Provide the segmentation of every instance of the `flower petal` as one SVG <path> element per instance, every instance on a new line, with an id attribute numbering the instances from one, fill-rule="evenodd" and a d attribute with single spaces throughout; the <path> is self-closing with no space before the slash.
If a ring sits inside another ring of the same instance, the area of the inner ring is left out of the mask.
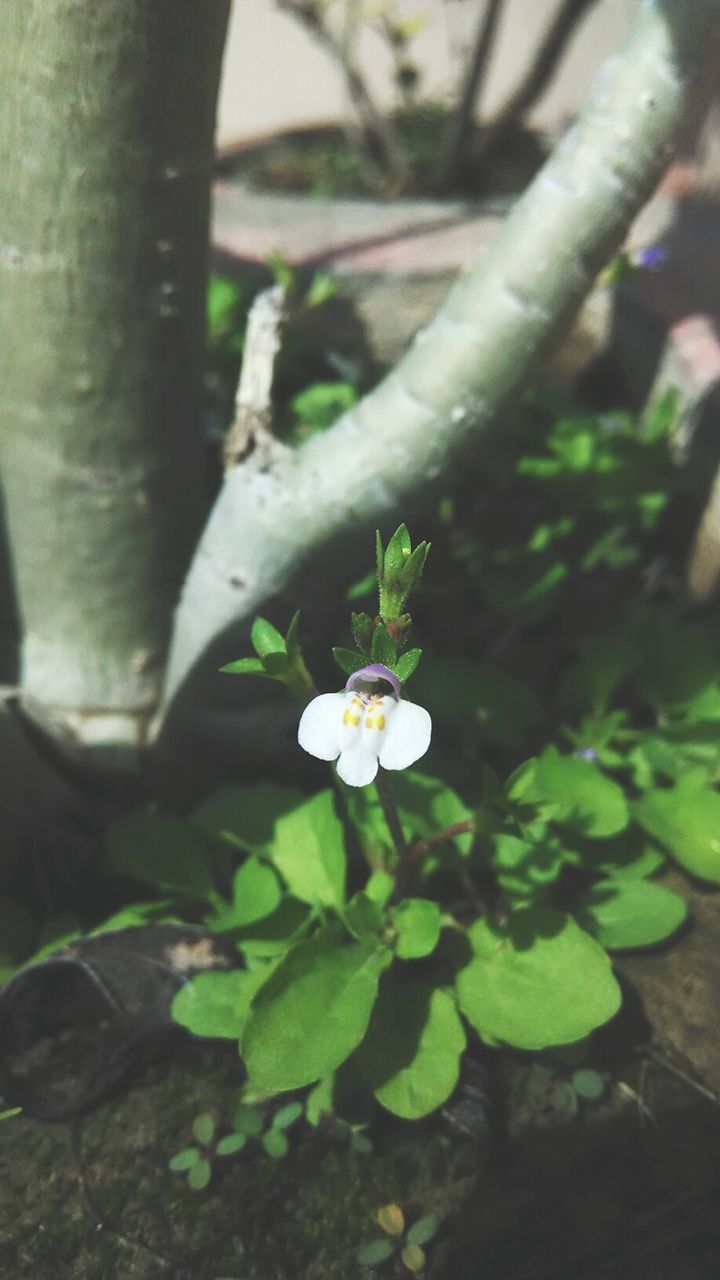
<path id="1" fill-rule="evenodd" d="M 379 762 L 382 767 L 391 770 L 405 769 L 425 754 L 430 744 L 431 734 L 431 717 L 425 709 L 415 704 L 403 700 L 397 705 L 388 726 L 387 735 L 379 753 Z"/>
<path id="2" fill-rule="evenodd" d="M 401 696 L 401 684 L 395 673 L 382 664 L 372 663 L 360 669 L 351 675 L 346 684 L 346 690 L 353 692 L 368 686 L 370 691 L 374 693 L 379 691 L 372 686 L 378 686 L 383 682 L 391 687 L 394 696 L 398 701 Z"/>
<path id="3" fill-rule="evenodd" d="M 346 698 L 344 693 L 322 694 L 312 700 L 304 710 L 298 727 L 298 741 L 301 747 L 316 758 L 329 761 L 334 759 L 340 754 L 343 716 Z"/>
<path id="4" fill-rule="evenodd" d="M 376 753 L 366 747 L 363 743 L 360 743 L 342 751 L 337 764 L 337 771 L 340 778 L 347 784 L 351 786 L 364 786 L 372 782 L 377 774 L 378 766 L 378 758 Z"/>

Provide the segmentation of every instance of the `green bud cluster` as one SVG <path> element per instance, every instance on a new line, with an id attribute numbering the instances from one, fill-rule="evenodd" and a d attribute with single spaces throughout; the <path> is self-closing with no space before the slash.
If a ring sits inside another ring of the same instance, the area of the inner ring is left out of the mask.
<path id="1" fill-rule="evenodd" d="M 374 619 L 365 613 L 353 613 L 351 621 L 356 650 L 339 647 L 333 649 L 334 658 L 343 671 L 350 675 L 369 663 L 380 663 L 395 672 L 401 682 L 407 681 L 417 668 L 422 654 L 421 649 L 409 647 L 412 621 L 406 607 L 410 595 L 420 582 L 430 546 L 429 542 L 421 542 L 413 549 L 406 524 L 401 524 L 384 548 L 380 532 L 376 533 L 376 568 L 378 588 L 378 614 Z"/>

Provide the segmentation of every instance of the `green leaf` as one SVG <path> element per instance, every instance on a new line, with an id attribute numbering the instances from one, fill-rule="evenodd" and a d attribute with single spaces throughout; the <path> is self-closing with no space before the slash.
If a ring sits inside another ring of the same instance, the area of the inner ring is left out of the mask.
<path id="1" fill-rule="evenodd" d="M 220 908 L 217 912 L 206 918 L 205 923 L 211 929 L 222 932 L 244 926 L 265 918 L 275 911 L 282 899 L 282 891 L 276 870 L 251 855 L 236 871 L 233 880 L 233 903 Z"/>
<path id="2" fill-rule="evenodd" d="M 353 638 L 359 650 L 369 656 L 371 648 L 374 629 L 374 623 L 372 618 L 366 613 L 357 613 L 353 612 L 351 615 L 351 623 Z"/>
<path id="3" fill-rule="evenodd" d="M 430 547 L 428 543 L 422 542 L 413 551 L 407 527 L 402 523 L 392 536 L 385 551 L 381 570 L 378 578 L 380 586 L 380 615 L 384 621 L 398 618 L 403 612 L 408 597 L 420 580 Z"/>
<path id="4" fill-rule="evenodd" d="M 246 1138 L 256 1136 L 262 1131 L 264 1122 L 262 1115 L 258 1108 L 248 1104 L 240 1104 L 236 1109 L 233 1119 L 233 1125 L 236 1131 Z"/>
<path id="5" fill-rule="evenodd" d="M 198 974 L 183 985 L 175 996 L 172 1005 L 172 1019 L 199 1037 L 239 1039 L 248 1018 L 251 1002 L 272 971 L 268 965 L 254 970 L 215 971 Z"/>
<path id="6" fill-rule="evenodd" d="M 352 675 L 357 671 L 367 664 L 367 659 L 361 654 L 355 651 L 339 646 L 335 646 L 332 650 L 333 656 L 338 666 L 348 675 Z"/>
<path id="7" fill-rule="evenodd" d="M 645 629 L 643 639 L 643 661 L 639 681 L 641 690 L 653 704 L 661 706 L 677 706 L 690 702 L 717 681 L 720 664 L 716 639 L 709 630 L 673 619 L 654 616 Z"/>
<path id="8" fill-rule="evenodd" d="M 272 914 L 258 921 L 233 931 L 234 940 L 237 946 L 249 957 L 273 957 L 283 954 L 296 942 L 306 929 L 311 918 L 306 906 L 294 898 L 285 897 Z"/>
<path id="9" fill-rule="evenodd" d="M 191 1188 L 196 1191 L 200 1191 L 205 1189 L 209 1183 L 211 1175 L 211 1167 L 210 1162 L 206 1159 L 200 1159 L 189 1169 L 188 1176 L 188 1183 Z"/>
<path id="10" fill-rule="evenodd" d="M 282 652 L 269 652 L 263 657 L 262 661 L 265 672 L 269 677 L 283 681 L 286 681 L 290 672 L 290 664 L 286 653 Z"/>
<path id="11" fill-rule="evenodd" d="M 243 290 L 238 283 L 227 277 L 214 274 L 209 281 L 207 301 L 207 310 L 208 330 L 212 338 L 222 335 L 240 323 L 240 314 L 244 303 Z"/>
<path id="12" fill-rule="evenodd" d="M 190 1147 L 182 1150 L 175 1154 L 169 1162 L 168 1167 L 173 1172 L 184 1172 L 190 1169 L 200 1158 L 200 1153 L 196 1147 Z"/>
<path id="13" fill-rule="evenodd" d="M 278 1110 L 274 1115 L 271 1122 L 272 1128 L 283 1130 L 294 1124 L 303 1115 L 303 1105 L 299 1102 L 291 1102 Z"/>
<path id="14" fill-rule="evenodd" d="M 398 981 L 391 972 L 382 983 L 366 1036 L 353 1056 L 353 1062 L 381 1105 L 394 1114 L 406 1119 L 418 1119 L 437 1109 L 452 1092 L 458 1081 L 460 1059 L 466 1044 L 466 1038 L 452 995 L 447 991 L 427 983 Z"/>
<path id="15" fill-rule="evenodd" d="M 195 810 L 192 816 L 193 826 L 217 839 L 221 839 L 252 852 L 261 853 L 266 851 L 272 840 L 275 824 L 279 817 L 296 807 L 304 799 L 300 789 L 281 787 L 270 784 L 260 784 L 252 787 L 229 787 L 214 793 Z"/>
<path id="16" fill-rule="evenodd" d="M 426 1243 L 436 1234 L 440 1224 L 440 1219 L 436 1214 L 430 1213 L 417 1220 L 409 1229 L 406 1236 L 406 1240 L 410 1244 L 422 1245 Z"/>
<path id="17" fill-rule="evenodd" d="M 285 640 L 279 631 L 269 622 L 261 617 L 256 617 L 251 630 L 251 641 L 259 658 L 263 658 L 270 654 L 285 654 L 286 650 Z"/>
<path id="18" fill-rule="evenodd" d="M 392 1256 L 395 1248 L 393 1242 L 387 1239 L 379 1239 L 357 1250 L 356 1256 L 361 1265 L 368 1267 L 373 1267 L 378 1265 L 385 1261 Z"/>
<path id="19" fill-rule="evenodd" d="M 306 1120 L 312 1127 L 317 1127 L 322 1116 L 333 1113 L 333 1098 L 335 1077 L 334 1073 L 322 1078 L 313 1087 L 306 1096 L 305 1109 Z"/>
<path id="20" fill-rule="evenodd" d="M 385 906 L 391 896 L 395 886 L 394 876 L 380 867 L 372 872 L 366 883 L 364 892 L 369 899 L 380 906 Z"/>
<path id="21" fill-rule="evenodd" d="M 116 871 L 184 897 L 204 898 L 212 893 L 213 886 L 208 849 L 203 839 L 187 822 L 175 817 L 150 814 L 136 814 L 113 823 L 106 835 L 106 850 L 110 863 Z"/>
<path id="22" fill-rule="evenodd" d="M 378 587 L 381 595 L 382 593 L 382 584 L 384 568 L 384 552 L 382 538 L 379 530 L 376 530 L 375 548 L 376 556 L 376 574 Z"/>
<path id="23" fill-rule="evenodd" d="M 243 1149 L 247 1141 L 246 1135 L 239 1133 L 230 1133 L 221 1138 L 217 1144 L 216 1149 L 216 1155 L 222 1157 L 233 1156 Z"/>
<path id="24" fill-rule="evenodd" d="M 402 523 L 392 535 L 387 545 L 384 558 L 384 573 L 390 575 L 398 575 L 403 569 L 412 552 L 412 546 L 410 536 L 406 525 Z"/>
<path id="25" fill-rule="evenodd" d="M 572 1078 L 572 1087 L 577 1095 L 588 1100 L 598 1100 L 605 1091 L 605 1081 L 599 1073 L 590 1069 L 581 1068 L 574 1072 Z"/>
<path id="26" fill-rule="evenodd" d="M 720 884 L 720 794 L 707 786 L 703 772 L 698 770 L 683 775 L 672 788 L 650 791 L 632 804 L 633 815 L 643 828 L 671 853 L 682 866 L 694 876 L 714 884 Z"/>
<path id="27" fill-rule="evenodd" d="M 266 255 L 265 263 L 276 284 L 280 285 L 290 294 L 294 293 L 297 273 L 295 269 L 279 250 L 273 250 Z"/>
<path id="28" fill-rule="evenodd" d="M 384 928 L 385 916 L 381 905 L 374 901 L 365 891 L 360 891 L 351 898 L 344 910 L 342 918 L 349 931 L 360 941 L 370 941 L 379 937 Z"/>
<path id="29" fill-rule="evenodd" d="M 387 629 L 383 624 L 378 624 L 374 631 L 371 646 L 371 659 L 373 663 L 379 663 L 393 670 L 397 660 L 397 645 L 390 635 Z"/>
<path id="30" fill-rule="evenodd" d="M 348 587 L 345 592 L 345 600 L 349 603 L 364 599 L 371 595 L 376 590 L 377 582 L 375 570 L 373 569 Z"/>
<path id="31" fill-rule="evenodd" d="M 403 1246 L 401 1253 L 401 1259 L 405 1267 L 411 1272 L 417 1274 L 424 1270 L 426 1262 L 426 1256 L 424 1251 L 419 1245 L 410 1243 Z"/>
<path id="32" fill-rule="evenodd" d="M 672 387 L 654 397 L 644 414 L 640 426 L 642 434 L 644 440 L 653 443 L 667 438 L 679 418 L 681 399 L 681 394 L 678 388 Z"/>
<path id="33" fill-rule="evenodd" d="M 402 901 L 391 913 L 392 923 L 397 933 L 394 949 L 398 958 L 407 960 L 425 957 L 433 952 L 439 940 L 441 923 L 440 910 L 436 902 L 421 898 L 413 898 Z"/>
<path id="34" fill-rule="evenodd" d="M 642 651 L 635 624 L 624 623 L 618 626 L 606 629 L 599 634 L 583 639 L 580 644 L 580 656 L 567 671 L 561 682 L 560 697 L 565 706 L 592 710 L 597 714 L 605 710 L 612 695 L 620 682 L 639 666 L 642 660 Z"/>
<path id="35" fill-rule="evenodd" d="M 573 843 L 573 848 L 564 851 L 566 861 L 580 866 L 593 874 L 616 879 L 640 879 L 653 875 L 663 867 L 667 860 L 665 853 L 649 840 L 639 826 L 635 823 L 615 837 L 606 840 L 578 841 Z"/>
<path id="36" fill-rule="evenodd" d="M 315 382 L 291 398 L 290 406 L 295 417 L 301 422 L 306 423 L 317 430 L 323 430 L 329 427 L 344 413 L 351 409 L 358 399 L 358 392 L 353 383 L 345 381 Z"/>
<path id="37" fill-rule="evenodd" d="M 215 1135 L 216 1123 L 213 1117 L 210 1113 L 202 1113 L 194 1119 L 192 1127 L 193 1135 L 197 1141 L 203 1145 L 209 1144 Z"/>
<path id="38" fill-rule="evenodd" d="M 686 903 L 681 897 L 663 886 L 646 880 L 616 880 L 608 879 L 596 883 L 572 904 L 573 912 L 581 924 L 605 947 L 611 950 L 649 946 L 664 940 L 676 931 L 685 920 L 687 913 Z"/>
<path id="39" fill-rule="evenodd" d="M 289 625 L 285 641 L 286 650 L 289 661 L 293 666 L 300 667 L 304 667 L 304 663 L 299 638 L 300 610 L 297 610 L 293 616 Z"/>
<path id="40" fill-rule="evenodd" d="M 420 582 L 430 549 L 430 543 L 422 541 L 412 552 L 405 564 L 402 573 L 402 583 L 404 596 L 403 607 L 406 599 Z"/>
<path id="41" fill-rule="evenodd" d="M 375 786 L 359 788 L 343 787 L 343 793 L 348 817 L 353 825 L 361 849 L 367 862 L 371 865 L 381 867 L 387 864 L 396 854 Z M 393 785 L 401 775 L 398 772 L 393 779 Z M 394 881 L 390 893 L 394 887 Z"/>
<path id="42" fill-rule="evenodd" d="M 338 295 L 339 289 L 338 283 L 330 272 L 318 270 L 314 273 L 304 300 L 304 306 L 311 309 L 320 306 Z"/>
<path id="43" fill-rule="evenodd" d="M 499 885 L 507 894 L 520 899 L 531 899 L 546 889 L 547 885 L 555 881 L 560 874 L 564 860 L 564 851 L 560 842 L 546 831 L 535 843 L 506 833 L 490 837 L 490 861 L 497 875 Z"/>
<path id="44" fill-rule="evenodd" d="M 606 777 L 591 762 L 560 754 L 555 747 L 549 745 L 537 759 L 518 792 L 513 788 L 508 792 L 510 799 L 519 798 L 523 804 L 531 803 L 552 804 L 555 808 L 553 818 L 589 837 L 603 837 L 612 835 L 626 827 L 629 819 L 629 811 L 623 790 L 619 785 Z"/>
<path id="45" fill-rule="evenodd" d="M 470 928 L 467 935 L 476 956 L 458 973 L 457 984 L 460 1008 L 482 1039 L 491 1043 L 502 1042 L 521 1048 L 535 1050 L 577 1041 L 617 1013 L 621 996 L 606 953 L 572 918 L 562 912 L 534 908 L 517 911 L 506 925 L 496 925 L 481 919 Z"/>
<path id="46" fill-rule="evenodd" d="M 277 820 L 272 840 L 267 849 L 267 855 L 283 877 L 291 893 L 301 901 L 313 905 L 340 907 L 344 900 L 346 861 L 343 826 L 335 811 L 333 792 L 329 789 L 312 797 Z"/>
<path id="47" fill-rule="evenodd" d="M 374 1216 L 383 1230 L 389 1235 L 398 1237 L 403 1234 L 405 1227 L 405 1220 L 403 1211 L 398 1204 L 391 1202 L 382 1206 L 376 1211 Z"/>
<path id="48" fill-rule="evenodd" d="M 398 658 L 395 667 L 395 672 L 402 684 L 407 682 L 415 672 L 418 666 L 422 656 L 422 650 L 419 648 L 412 648 Z"/>
<path id="49" fill-rule="evenodd" d="M 185 923 L 180 917 L 172 913 L 171 908 L 173 903 L 172 899 L 148 901 L 128 905 L 93 927 L 91 932 L 93 936 L 107 932 L 111 932 L 131 927 L 146 925 L 150 922 L 162 922 Z M 77 933 L 83 932 L 78 928 Z"/>
<path id="50" fill-rule="evenodd" d="M 245 674 L 260 676 L 267 676 L 263 663 L 259 658 L 243 658 L 225 665 L 220 668 L 221 673 Z"/>
<path id="51" fill-rule="evenodd" d="M 275 1159 L 282 1158 L 287 1155 L 289 1148 L 288 1140 L 280 1130 L 274 1129 L 269 1129 L 262 1137 L 261 1142 L 266 1154 Z"/>
<path id="52" fill-rule="evenodd" d="M 331 1072 L 348 1057 L 365 1033 L 376 996 L 379 976 L 389 959 L 389 953 L 385 948 L 359 943 L 347 944 L 344 936 L 333 930 L 327 930 L 294 948 L 282 961 L 255 1001 L 243 1038 L 242 1053 L 253 1087 L 269 1094 L 304 1086 Z"/>

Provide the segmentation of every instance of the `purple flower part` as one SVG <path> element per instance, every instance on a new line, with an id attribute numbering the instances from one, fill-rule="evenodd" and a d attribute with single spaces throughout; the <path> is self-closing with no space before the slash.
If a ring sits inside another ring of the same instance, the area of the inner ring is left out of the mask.
<path id="1" fill-rule="evenodd" d="M 646 246 L 632 251 L 630 257 L 632 264 L 636 267 L 651 270 L 657 270 L 661 268 L 667 260 L 667 250 L 662 246 Z"/>
<path id="2" fill-rule="evenodd" d="M 352 692 L 357 691 L 359 685 L 365 683 L 373 683 L 383 681 L 387 682 L 392 688 L 394 696 L 399 700 L 401 696 L 401 689 L 400 682 L 394 672 L 382 664 L 378 663 L 372 663 L 357 671 L 350 676 L 346 684 L 346 690 Z"/>
<path id="3" fill-rule="evenodd" d="M 596 762 L 599 758 L 597 750 L 593 747 L 588 747 L 576 750 L 573 754 L 575 758 L 591 762 Z"/>

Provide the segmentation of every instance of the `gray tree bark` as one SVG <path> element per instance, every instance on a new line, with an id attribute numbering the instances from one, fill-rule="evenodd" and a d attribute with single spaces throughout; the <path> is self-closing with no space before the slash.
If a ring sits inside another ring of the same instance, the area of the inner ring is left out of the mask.
<path id="1" fill-rule="evenodd" d="M 249 458 L 228 472 L 187 577 L 176 618 L 165 692 L 166 712 L 177 700 L 194 714 L 230 696 L 227 676 L 203 684 L 199 677 L 238 655 L 237 638 L 276 597 L 294 595 L 296 608 L 319 587 L 342 580 L 348 544 L 377 526 L 387 529 L 446 471 L 479 451 L 491 427 L 568 322 L 661 175 L 693 102 L 706 60 L 720 40 L 720 6 L 713 0 L 643 0 L 626 46 L 601 70 L 584 112 L 512 212 L 485 256 L 463 274 L 429 327 L 421 333 L 393 373 L 330 430 L 295 451 L 278 448 L 273 460 Z M 263 714 L 251 709 L 235 729 L 258 749 Z"/>
<path id="2" fill-rule="evenodd" d="M 80 739 L 137 740 L 157 701 L 173 606 L 203 515 L 202 392 L 209 198 L 216 95 L 230 0 L 2 0 L 0 21 L 0 461 L 15 590 L 22 631 L 21 684 L 26 699 L 61 713 Z"/>

